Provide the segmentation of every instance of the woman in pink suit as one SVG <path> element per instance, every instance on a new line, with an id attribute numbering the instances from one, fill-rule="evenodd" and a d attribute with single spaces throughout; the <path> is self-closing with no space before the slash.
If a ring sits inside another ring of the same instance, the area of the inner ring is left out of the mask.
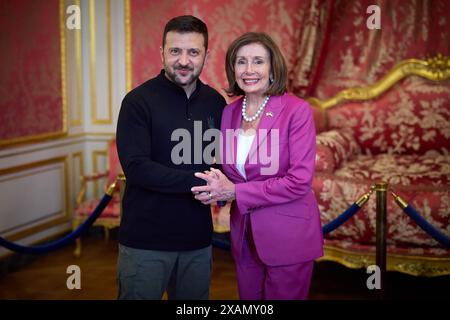
<path id="1" fill-rule="evenodd" d="M 323 255 L 323 240 L 318 207 L 311 187 L 314 171 L 316 138 L 312 112 L 307 102 L 286 92 L 287 70 L 283 56 L 274 41 L 265 33 L 246 33 L 235 40 L 228 49 L 226 57 L 226 70 L 229 86 L 227 93 L 231 96 L 242 96 L 224 108 L 221 125 L 222 141 L 221 147 L 222 155 L 220 160 L 224 174 L 219 170 L 212 168 L 210 172 L 194 174 L 208 182 L 207 186 L 199 186 L 192 189 L 196 198 L 206 204 L 216 201 L 232 201 L 230 216 L 230 233 L 232 253 L 236 266 L 240 299 L 307 299 L 315 259 Z"/>

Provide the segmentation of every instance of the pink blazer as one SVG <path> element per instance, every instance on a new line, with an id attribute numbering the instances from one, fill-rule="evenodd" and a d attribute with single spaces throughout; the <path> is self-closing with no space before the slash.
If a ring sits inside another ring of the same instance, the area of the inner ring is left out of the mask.
<path id="1" fill-rule="evenodd" d="M 236 184 L 236 200 L 231 204 L 230 231 L 232 253 L 235 260 L 239 262 L 247 218 L 251 220 L 253 237 L 259 257 L 266 265 L 275 266 L 298 263 L 315 259 L 323 255 L 323 241 L 319 210 L 311 185 L 314 173 L 316 136 L 312 112 L 307 102 L 289 94 L 278 96 L 272 96 L 263 112 L 258 131 L 246 161 L 245 168 L 247 180 L 240 174 L 235 165 L 237 140 L 237 134 L 231 137 L 230 133 L 240 128 L 242 98 L 236 100 L 224 109 L 221 125 L 222 136 L 221 159 L 224 172 L 231 181 Z"/>

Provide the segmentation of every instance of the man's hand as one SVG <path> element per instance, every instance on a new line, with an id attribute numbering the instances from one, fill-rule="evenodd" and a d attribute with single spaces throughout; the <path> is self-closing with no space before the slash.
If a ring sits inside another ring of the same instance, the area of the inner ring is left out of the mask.
<path id="1" fill-rule="evenodd" d="M 192 188 L 191 190 L 194 194 L 196 199 L 207 205 L 217 201 L 227 201 L 235 199 L 235 186 L 221 171 L 217 169 L 211 168 L 211 170 L 204 173 L 199 172 L 195 173 L 195 176 L 204 180 L 207 182 L 207 186 L 197 186 Z"/>

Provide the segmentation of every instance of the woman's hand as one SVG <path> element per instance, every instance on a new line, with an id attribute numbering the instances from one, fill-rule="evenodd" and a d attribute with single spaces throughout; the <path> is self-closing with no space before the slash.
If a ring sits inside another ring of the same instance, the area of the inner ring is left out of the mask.
<path id="1" fill-rule="evenodd" d="M 205 173 L 196 172 L 195 175 L 197 177 L 203 179 L 208 182 L 206 186 L 197 186 L 192 188 L 191 190 L 195 195 L 195 199 L 200 200 L 204 205 L 210 204 L 217 201 L 230 201 L 235 199 L 235 185 L 219 170 L 212 168 L 210 169 L 212 170 Z"/>

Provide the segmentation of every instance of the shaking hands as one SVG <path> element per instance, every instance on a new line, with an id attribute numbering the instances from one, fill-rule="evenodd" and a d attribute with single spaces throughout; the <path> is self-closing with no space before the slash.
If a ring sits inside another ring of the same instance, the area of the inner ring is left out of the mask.
<path id="1" fill-rule="evenodd" d="M 207 182 L 207 185 L 201 186 L 196 186 L 191 189 L 196 199 L 207 205 L 217 201 L 230 201 L 235 199 L 235 185 L 219 170 L 214 168 L 210 168 L 210 171 L 205 171 L 204 173 L 198 172 L 195 173 L 195 176 L 204 180 Z"/>

